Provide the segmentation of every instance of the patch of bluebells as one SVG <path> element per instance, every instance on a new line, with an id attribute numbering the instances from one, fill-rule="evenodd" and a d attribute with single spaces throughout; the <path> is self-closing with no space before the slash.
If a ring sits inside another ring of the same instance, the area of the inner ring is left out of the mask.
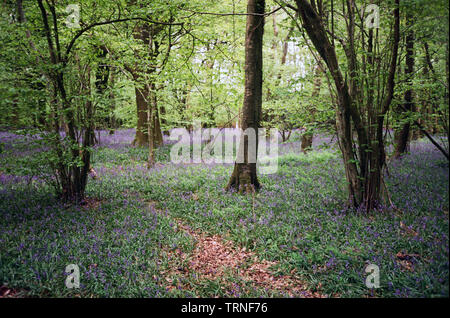
<path id="1" fill-rule="evenodd" d="M 365 266 L 370 263 L 379 265 L 381 287 L 375 294 L 382 297 L 425 297 L 448 296 L 448 180 L 448 164 L 429 142 L 419 141 L 411 144 L 411 153 L 396 161 L 390 161 L 385 181 L 397 211 L 388 206 L 366 215 L 346 207 L 346 188 L 342 160 L 333 148 L 333 138 L 324 136 L 314 137 L 313 148 L 318 149 L 325 143 L 332 148 L 313 152 L 307 156 L 301 155 L 298 137 L 282 145 L 279 171 L 272 175 L 259 175 L 263 187 L 257 195 L 244 196 L 223 190 L 233 169 L 230 165 L 169 164 L 167 154 L 171 147 L 166 143 L 155 167 L 149 170 L 146 166 L 146 149 L 130 147 L 134 134 L 134 130 L 119 130 L 113 135 L 100 131 L 100 143 L 95 150 L 93 164 L 99 178 L 88 182 L 87 197 L 101 199 L 100 208 L 65 207 L 56 200 L 44 183 L 30 182 L 28 176 L 0 175 L 0 244 L 1 256 L 0 277 L 9 284 L 27 288 L 38 295 L 49 289 L 52 296 L 69 296 L 73 294 L 64 287 L 65 264 L 78 263 L 82 274 L 82 295 L 163 297 L 171 294 L 158 283 L 164 280 L 161 273 L 165 261 L 160 254 L 161 247 L 180 247 L 187 253 L 192 247 L 192 241 L 171 226 L 171 217 L 180 218 L 192 228 L 223 236 L 256 252 L 260 258 L 279 261 L 278 273 L 289 273 L 293 268 L 313 285 L 321 281 L 321 293 L 346 297 L 363 297 L 373 295 L 365 285 Z M 396 256 L 398 252 L 420 255 L 410 260 L 411 269 L 404 268 Z M 147 205 L 148 201 L 158 201 L 158 211 Z M 237 288 L 230 294 L 243 295 Z M 400 226 L 400 221 L 405 225 L 409 232 Z M 199 291 L 200 296 L 212 296 Z"/>

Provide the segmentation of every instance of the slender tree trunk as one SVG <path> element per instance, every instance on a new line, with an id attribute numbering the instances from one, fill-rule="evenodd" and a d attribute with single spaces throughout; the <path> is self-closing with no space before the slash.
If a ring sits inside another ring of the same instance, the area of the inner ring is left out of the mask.
<path id="1" fill-rule="evenodd" d="M 118 125 L 115 114 L 114 114 L 116 107 L 114 90 L 115 80 L 115 75 L 112 71 L 109 77 L 109 83 L 110 89 L 109 96 L 108 96 L 111 103 L 111 114 L 109 118 L 109 125 L 110 127 L 109 134 L 112 135 L 118 127 Z"/>
<path id="2" fill-rule="evenodd" d="M 57 23 L 56 9 L 53 4 L 47 3 L 50 9 L 53 25 L 54 26 L 50 27 L 48 15 L 42 0 L 37 0 L 43 23 L 43 28 L 47 42 L 50 58 L 50 62 L 55 69 L 49 75 L 54 85 L 55 99 L 59 96 L 67 127 L 67 136 L 72 148 L 70 151 L 71 157 L 70 159 L 73 163 L 81 160 L 83 164 L 81 167 L 76 164 L 67 165 L 67 159 L 63 155 L 63 150 L 59 136 L 59 131 L 55 131 L 57 139 L 54 145 L 58 156 L 57 173 L 60 181 L 61 191 L 60 195 L 64 201 L 78 203 L 83 201 L 84 197 L 88 171 L 89 171 L 90 155 L 89 149 L 91 140 L 90 136 L 93 132 L 92 127 L 92 105 L 89 100 L 86 110 L 87 117 L 89 121 L 88 125 L 85 129 L 85 134 L 83 144 L 83 151 L 78 150 L 77 129 L 83 129 L 76 126 L 75 113 L 67 95 L 64 76 L 64 67 L 66 64 L 62 57 L 61 46 L 59 40 L 58 21 Z"/>
<path id="3" fill-rule="evenodd" d="M 306 153 L 312 149 L 313 133 L 312 129 L 307 129 L 303 134 L 301 138 L 301 151 L 306 154 Z M 312 94 L 313 104 L 315 99 L 319 96 L 321 85 L 321 69 L 320 65 L 316 65 L 314 71 L 314 86 Z M 311 110 L 311 117 L 312 115 L 311 121 L 314 122 L 315 118 L 315 106 L 311 104 L 310 112 Z"/>
<path id="4" fill-rule="evenodd" d="M 414 73 L 414 66 L 415 62 L 414 53 L 414 30 L 412 29 L 413 25 L 413 19 L 410 13 L 407 13 L 406 20 L 407 21 L 406 25 L 409 29 L 406 38 L 406 62 L 405 75 L 407 83 L 409 87 L 404 94 L 404 109 L 410 112 L 415 112 L 415 105 L 413 101 L 412 76 Z M 404 123 L 399 129 L 395 131 L 395 147 L 394 158 L 399 158 L 403 154 L 408 151 L 409 145 L 411 125 L 409 121 Z M 406 114 L 404 115 L 408 116 L 411 114 Z"/>
<path id="5" fill-rule="evenodd" d="M 449 91 L 450 87 L 450 82 L 449 63 L 450 65 L 449 58 L 449 42 L 448 35 L 447 33 L 446 53 L 446 81 L 447 85 L 445 91 L 445 100 L 447 104 L 447 108 L 449 107 L 450 103 L 449 97 L 450 97 Z M 447 145 L 449 145 L 450 147 L 450 125 L 448 115 L 449 115 L 447 112 L 447 117 L 442 119 L 444 120 L 446 124 L 445 124 L 447 139 Z"/>
<path id="6" fill-rule="evenodd" d="M 163 136 L 161 128 L 160 113 L 158 105 L 158 101 L 156 92 L 154 89 L 151 94 L 151 101 L 152 110 L 154 114 L 152 117 L 153 123 L 153 139 L 154 146 L 155 148 L 160 146 L 163 145 Z M 153 87 L 155 87 L 154 84 Z"/>
<path id="7" fill-rule="evenodd" d="M 389 109 L 394 96 L 395 81 L 395 77 L 397 69 L 397 62 L 400 37 L 400 0 L 395 0 L 395 6 L 393 12 L 394 17 L 393 32 L 391 47 L 391 54 L 388 72 L 388 76 L 386 86 L 386 96 L 381 102 L 381 109 L 377 112 L 376 121 L 376 140 L 370 139 L 369 165 L 364 174 L 364 178 L 363 207 L 368 211 L 377 207 L 381 204 L 382 192 L 383 168 L 386 162 L 386 158 L 383 131 L 384 123 L 386 114 Z M 364 149 L 360 143 L 359 145 L 360 149 Z"/>
<path id="8" fill-rule="evenodd" d="M 155 133 L 154 126 L 154 112 L 156 104 L 156 96 L 153 92 L 151 95 L 151 99 L 148 104 L 147 111 L 147 119 L 148 131 L 147 129 L 148 137 L 148 152 L 149 150 L 147 166 L 149 168 L 153 166 L 155 162 L 154 151 L 154 139 L 155 141 L 154 134 Z M 154 90 L 154 84 L 149 87 L 150 91 Z"/>
<path id="9" fill-rule="evenodd" d="M 167 121 L 164 117 L 166 114 L 166 110 L 164 106 L 162 105 L 161 105 L 159 114 L 163 117 L 161 118 L 160 119 L 160 123 L 164 128 L 164 130 L 162 130 L 162 135 L 165 136 L 169 136 L 170 134 L 171 133 L 167 130 L 166 129 L 167 125 Z"/>
<path id="10" fill-rule="evenodd" d="M 248 128 L 254 129 L 256 137 L 256 155 L 258 147 L 258 129 L 261 117 L 262 97 L 263 48 L 264 18 L 265 0 L 248 0 L 247 13 L 259 13 L 261 15 L 248 15 L 247 19 L 245 49 L 246 53 L 245 64 L 245 85 L 244 100 L 242 114 L 242 130 L 244 131 Z M 260 188 L 260 184 L 257 177 L 256 167 L 256 163 L 250 163 L 248 156 L 249 151 L 248 136 L 241 136 L 241 142 L 239 147 L 243 147 L 244 160 L 243 164 L 236 161 L 232 175 L 226 188 L 229 189 L 233 188 L 243 192 L 251 192 Z"/>
<path id="11" fill-rule="evenodd" d="M 374 139 L 370 138 L 358 102 L 361 101 L 360 83 L 358 77 L 357 53 L 354 44 L 355 13 L 356 7 L 353 0 L 347 0 L 343 7 L 347 9 L 345 14 L 348 37 L 343 45 L 348 65 L 350 79 L 344 78 L 338 62 L 336 51 L 330 40 L 317 10 L 315 10 L 308 0 L 296 0 L 299 15 L 303 23 L 304 28 L 320 56 L 327 66 L 334 81 L 337 94 L 336 124 L 339 144 L 342 153 L 348 186 L 349 200 L 353 206 L 371 210 L 381 202 L 382 169 L 385 163 L 383 132 L 385 115 L 389 108 L 393 97 L 395 82 L 396 66 L 398 54 L 399 32 L 399 0 L 395 0 L 394 17 L 394 29 L 391 56 L 389 66 L 385 97 L 373 114 L 373 123 L 375 130 Z M 354 147 L 354 140 L 352 136 L 353 127 L 356 133 L 358 147 Z"/>
<path id="12" fill-rule="evenodd" d="M 107 87 L 109 78 L 110 76 L 110 68 L 108 65 L 100 63 L 97 68 L 96 72 L 95 83 L 96 89 L 98 94 L 103 94 Z M 106 57 L 108 52 L 105 46 L 102 45 L 97 47 L 98 51 L 97 56 L 101 61 L 105 62 Z"/>
<path id="13" fill-rule="evenodd" d="M 97 57 L 99 60 L 99 64 L 97 67 L 95 74 L 95 82 L 96 92 L 99 96 L 103 97 L 104 94 L 108 86 L 108 82 L 110 81 L 110 66 L 106 63 L 106 59 L 108 51 L 105 45 L 95 46 L 97 50 Z M 111 119 L 112 115 L 109 114 L 102 118 L 103 127 L 99 128 L 105 128 L 112 129 L 111 123 Z M 94 133 L 93 143 L 97 143 L 98 141 L 95 137 Z"/>
<path id="14" fill-rule="evenodd" d="M 15 128 L 19 128 L 20 126 L 19 105 L 18 95 L 13 96 L 13 110 L 12 121 L 14 124 Z M 25 13 L 24 13 L 22 0 L 16 0 L 17 19 L 20 24 L 22 24 L 26 21 L 25 17 Z"/>

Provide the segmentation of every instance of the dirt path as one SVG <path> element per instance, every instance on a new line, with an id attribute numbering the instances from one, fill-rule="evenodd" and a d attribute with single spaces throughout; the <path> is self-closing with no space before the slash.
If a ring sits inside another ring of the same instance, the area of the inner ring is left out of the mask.
<path id="1" fill-rule="evenodd" d="M 182 231 L 192 237 L 196 243 L 192 255 L 187 255 L 178 249 L 174 251 L 165 251 L 170 260 L 171 268 L 163 274 L 168 277 L 166 280 L 169 284 L 168 289 L 171 290 L 177 288 L 171 284 L 174 280 L 170 277 L 187 278 L 190 274 L 194 274 L 199 281 L 216 281 L 224 285 L 223 287 L 232 289 L 232 283 L 227 282 L 226 278 L 231 276 L 251 285 L 254 288 L 270 291 L 274 291 L 280 294 L 292 297 L 313 298 L 323 298 L 324 296 L 319 293 L 309 291 L 305 282 L 295 275 L 295 270 L 292 271 L 290 275 L 275 276 L 271 270 L 272 267 L 278 264 L 264 259 L 260 260 L 255 253 L 244 248 L 234 246 L 233 243 L 224 239 L 218 235 L 208 235 L 199 231 L 195 231 L 185 224 L 179 219 L 173 219 L 177 224 L 178 231 Z M 156 208 L 157 202 L 148 202 L 150 209 L 154 209 L 158 214 L 167 217 L 164 212 Z M 182 286 L 190 289 L 189 286 Z M 231 292 L 230 296 L 234 296 Z"/>

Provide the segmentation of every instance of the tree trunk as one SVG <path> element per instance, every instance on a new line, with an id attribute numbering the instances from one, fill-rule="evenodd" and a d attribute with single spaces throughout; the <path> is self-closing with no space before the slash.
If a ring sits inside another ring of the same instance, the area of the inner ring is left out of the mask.
<path id="1" fill-rule="evenodd" d="M 148 144 L 148 140 L 147 125 L 148 127 L 147 118 L 148 104 L 150 97 L 149 91 L 147 85 L 143 85 L 145 86 L 141 88 L 136 86 L 135 89 L 136 100 L 137 112 L 137 126 L 135 138 L 134 142 L 133 142 L 136 146 L 140 147 L 144 146 Z"/>
<path id="2" fill-rule="evenodd" d="M 307 128 L 305 132 L 303 134 L 301 140 L 301 151 L 305 154 L 312 149 L 313 134 L 312 130 Z M 321 68 L 319 64 L 315 66 L 315 70 L 314 86 L 312 94 L 313 104 L 315 99 L 319 96 L 321 85 Z M 315 116 L 315 108 L 312 104 L 310 109 L 312 118 L 311 117 L 311 122 L 315 122 L 314 114 Z"/>
<path id="3" fill-rule="evenodd" d="M 167 129 L 166 131 L 167 124 L 167 120 L 165 119 L 166 111 L 165 107 L 162 105 L 161 105 L 159 114 L 163 117 L 161 118 L 160 119 L 160 124 L 163 125 L 164 129 L 163 131 L 162 129 L 162 135 L 165 136 L 169 136 L 170 134 L 170 133 Z"/>
<path id="4" fill-rule="evenodd" d="M 358 103 L 361 99 L 360 83 L 358 79 L 358 72 L 357 53 L 355 47 L 354 29 L 356 24 L 355 17 L 355 4 L 353 0 L 346 0 L 346 22 L 348 39 L 342 44 L 347 59 L 349 79 L 344 78 L 339 65 L 335 47 L 331 43 L 321 18 L 308 0 L 296 0 L 299 15 L 303 23 L 304 28 L 317 51 L 327 66 L 334 81 L 337 94 L 336 124 L 338 135 L 338 141 L 342 152 L 348 186 L 349 200 L 354 207 L 361 207 L 367 210 L 371 210 L 379 204 L 381 200 L 382 169 L 385 163 L 385 158 L 383 134 L 384 120 L 393 98 L 399 39 L 399 0 L 395 0 L 394 17 L 394 29 L 389 66 L 385 97 L 372 113 L 372 124 L 376 131 L 372 139 L 366 127 Z M 352 134 L 353 127 L 356 132 L 357 146 L 356 148 Z"/>
<path id="5" fill-rule="evenodd" d="M 116 108 L 115 97 L 114 90 L 115 80 L 115 76 L 114 72 L 111 72 L 109 81 L 111 90 L 110 88 L 109 96 L 108 96 L 111 103 L 111 113 L 109 119 L 109 124 L 110 128 L 109 133 L 110 135 L 114 134 L 116 129 L 118 128 L 118 124 L 114 112 Z"/>
<path id="6" fill-rule="evenodd" d="M 152 98 L 152 111 L 154 112 L 153 119 L 153 134 L 154 138 L 153 142 L 155 148 L 160 146 L 163 145 L 163 136 L 161 128 L 160 118 L 160 114 L 158 105 L 157 96 L 155 91 L 151 92 Z"/>
<path id="7" fill-rule="evenodd" d="M 55 168 L 58 176 L 60 195 L 63 201 L 75 203 L 81 203 L 84 199 L 90 160 L 90 154 L 89 150 L 91 139 L 91 134 L 93 134 L 92 123 L 93 110 L 91 101 L 87 102 L 85 111 L 86 115 L 85 124 L 89 123 L 85 128 L 85 135 L 83 139 L 83 151 L 78 150 L 77 131 L 83 129 L 76 126 L 75 114 L 69 99 L 67 95 L 64 76 L 65 72 L 64 67 L 67 64 L 61 58 L 60 44 L 58 30 L 57 26 L 56 9 L 54 5 L 48 3 L 52 17 L 53 23 L 53 31 L 50 27 L 47 12 L 42 0 L 38 0 L 38 5 L 40 10 L 51 63 L 55 70 L 49 75 L 53 84 L 54 90 L 54 101 L 59 96 L 61 101 L 61 105 L 67 127 L 67 133 L 66 137 L 70 143 L 71 164 L 67 164 L 67 158 L 63 155 L 64 149 L 59 136 L 58 117 L 54 116 L 56 141 L 54 145 L 58 158 Z M 81 160 L 82 167 L 75 163 Z"/>
<path id="8" fill-rule="evenodd" d="M 154 149 L 154 139 L 155 141 L 154 135 L 155 131 L 154 130 L 154 109 L 156 109 L 156 96 L 153 92 L 151 95 L 151 99 L 148 103 L 147 112 L 147 127 L 148 125 L 147 133 L 149 138 L 148 139 L 149 143 L 148 144 L 148 152 L 149 150 L 147 166 L 149 168 L 153 166 L 155 162 Z M 150 91 L 155 89 L 154 88 L 154 84 L 150 86 Z"/>
<path id="9" fill-rule="evenodd" d="M 245 49 L 246 54 L 245 63 L 245 88 L 242 115 L 242 130 L 244 131 L 249 128 L 255 129 L 256 155 L 258 147 L 258 130 L 261 116 L 262 98 L 263 47 L 264 17 L 265 0 L 248 0 L 247 12 L 261 14 L 259 15 L 248 15 L 247 19 Z M 249 192 L 257 190 L 261 187 L 257 177 L 256 163 L 250 163 L 248 154 L 249 150 L 248 137 L 241 135 L 241 142 L 239 147 L 243 147 L 244 162 L 235 162 L 234 170 L 226 188 L 239 190 L 241 192 Z"/>
<path id="10" fill-rule="evenodd" d="M 151 110 L 152 114 L 153 122 L 150 126 L 152 126 L 153 133 L 151 134 L 153 138 L 152 143 L 155 148 L 163 144 L 163 140 L 160 125 L 159 113 L 156 98 L 155 84 L 152 79 L 156 70 L 153 66 L 145 67 L 137 67 L 131 72 L 135 81 L 135 88 L 137 111 L 137 126 L 135 138 L 133 144 L 137 146 L 147 146 L 149 141 L 148 128 L 148 107 L 155 108 Z M 135 38 L 142 41 L 149 51 L 148 53 L 153 61 L 154 63 L 159 53 L 158 46 L 154 40 L 154 36 L 162 30 L 160 26 L 155 27 L 154 25 L 144 24 L 143 26 L 139 26 L 134 33 Z M 146 73 L 148 78 L 144 77 L 141 73 Z"/>
<path id="11" fill-rule="evenodd" d="M 406 63 L 405 74 L 407 85 L 410 87 L 405 91 L 404 98 L 404 108 L 409 112 L 415 112 L 415 105 L 413 101 L 412 76 L 414 73 L 414 65 L 415 61 L 414 56 L 414 30 L 412 29 L 413 25 L 413 19 L 410 13 L 407 13 L 406 20 L 407 21 L 406 25 L 409 29 L 406 38 Z M 395 131 L 395 147 L 394 158 L 398 158 L 402 155 L 408 151 L 409 145 L 411 125 L 409 121 L 402 124 L 402 125 L 399 129 Z M 405 114 L 408 118 L 410 114 L 406 113 Z"/>

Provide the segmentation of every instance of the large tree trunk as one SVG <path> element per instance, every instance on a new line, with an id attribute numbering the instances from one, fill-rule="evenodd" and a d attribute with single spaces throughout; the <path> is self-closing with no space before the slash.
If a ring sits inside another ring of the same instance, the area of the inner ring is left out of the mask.
<path id="1" fill-rule="evenodd" d="M 148 127 L 147 119 L 148 105 L 150 98 L 149 90 L 147 84 L 142 87 L 135 87 L 135 91 L 137 111 L 137 127 L 135 136 L 134 145 L 141 147 L 148 144 L 148 140 L 147 125 Z"/>
<path id="2" fill-rule="evenodd" d="M 152 83 L 143 86 L 143 88 L 135 87 L 137 111 L 137 126 L 135 138 L 133 144 L 137 146 L 144 146 L 148 145 L 149 139 L 148 129 L 149 125 L 148 120 L 148 109 L 151 108 L 152 115 L 151 117 L 153 122 L 151 126 L 153 130 L 151 134 L 153 147 L 155 148 L 163 144 L 163 138 L 161 130 L 157 100 L 154 90 L 148 88 L 156 86 Z"/>
<path id="3" fill-rule="evenodd" d="M 260 14 L 258 15 L 248 15 L 247 19 L 245 49 L 246 54 L 245 63 L 245 88 L 242 115 L 242 130 L 244 131 L 249 128 L 254 128 L 256 137 L 256 157 L 257 159 L 258 139 L 258 129 L 261 117 L 262 97 L 263 48 L 264 16 L 265 0 L 248 0 L 247 12 Z M 250 163 L 248 154 L 249 150 L 248 137 L 242 135 L 239 147 L 243 147 L 244 162 L 235 162 L 234 170 L 227 186 L 227 190 L 233 188 L 242 191 L 249 192 L 260 189 L 260 184 L 257 177 L 256 167 L 256 163 Z"/>
<path id="4" fill-rule="evenodd" d="M 153 65 L 144 69 L 137 67 L 131 71 L 135 82 L 135 91 L 137 111 L 137 126 L 135 138 L 133 145 L 142 146 L 148 145 L 149 141 L 148 127 L 151 126 L 153 133 L 151 134 L 153 147 L 156 147 L 162 145 L 163 141 L 160 125 L 159 113 L 156 98 L 155 83 L 151 80 L 156 70 Z M 161 31 L 161 26 L 156 27 L 153 25 L 145 24 L 142 26 L 138 27 L 134 33 L 134 37 L 139 40 L 143 41 L 143 44 L 148 48 L 150 56 L 154 62 L 158 54 L 158 46 L 154 40 L 154 36 Z M 148 114 L 149 106 L 151 109 L 153 123 L 149 126 L 148 119 Z M 144 78 L 142 74 L 144 71 L 148 76 L 148 78 Z"/>
<path id="5" fill-rule="evenodd" d="M 412 76 L 414 72 L 414 66 L 415 62 L 414 55 L 414 30 L 412 29 L 413 25 L 413 18 L 410 13 L 407 13 L 406 20 L 407 21 L 406 25 L 409 29 L 406 38 L 406 62 L 405 75 L 407 84 L 409 87 L 404 94 L 404 109 L 409 112 L 411 111 L 415 111 L 415 105 L 413 101 Z M 402 124 L 402 125 L 399 129 L 395 131 L 395 148 L 394 157 L 399 158 L 403 154 L 408 151 L 409 146 L 410 134 L 411 126 L 409 121 Z M 411 114 L 405 114 L 407 117 Z M 406 112 L 401 111 L 402 114 Z"/>

